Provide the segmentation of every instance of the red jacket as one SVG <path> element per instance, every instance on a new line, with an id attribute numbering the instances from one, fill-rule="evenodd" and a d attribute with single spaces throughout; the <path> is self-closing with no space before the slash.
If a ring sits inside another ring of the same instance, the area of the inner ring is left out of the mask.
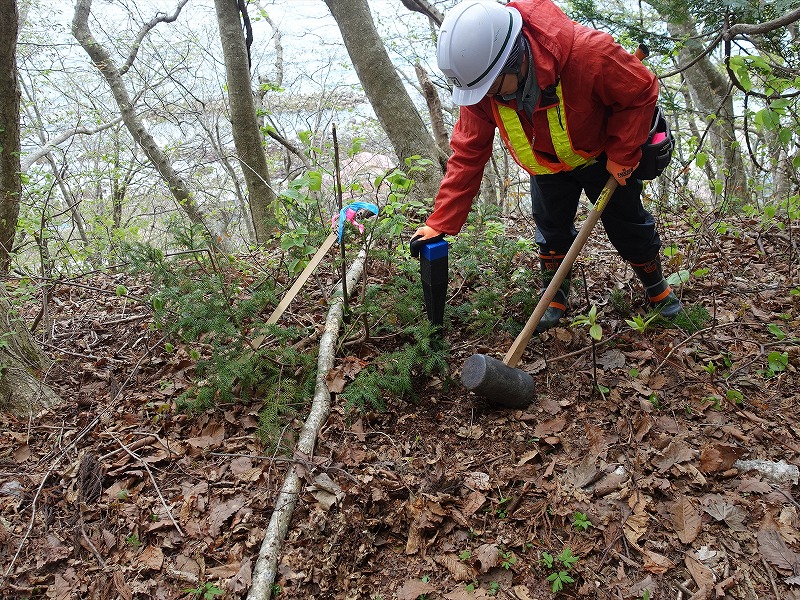
<path id="1" fill-rule="evenodd" d="M 560 80 L 566 105 L 568 129 L 574 149 L 596 156 L 603 152 L 616 163 L 627 166 L 637 165 L 641 156 L 640 146 L 646 141 L 658 95 L 658 80 L 638 59 L 616 43 L 610 35 L 573 22 L 550 0 L 515 0 L 506 5 L 518 9 L 523 19 L 522 31 L 530 45 L 539 86 L 544 89 Z M 484 168 L 491 155 L 496 126 L 491 104 L 495 99 L 485 97 L 478 104 L 462 107 L 450 141 L 453 152 L 447 164 L 447 171 L 435 200 L 434 211 L 425 224 L 447 234 L 457 234 L 467 219 L 473 200 L 478 194 Z M 536 107 L 531 123 L 524 111 L 519 113 L 526 132 L 535 134 L 533 150 L 554 155 L 545 108 Z"/>

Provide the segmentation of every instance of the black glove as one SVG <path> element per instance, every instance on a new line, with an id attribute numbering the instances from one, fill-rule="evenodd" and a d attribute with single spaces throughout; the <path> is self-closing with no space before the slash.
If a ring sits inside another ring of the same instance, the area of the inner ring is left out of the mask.
<path id="1" fill-rule="evenodd" d="M 440 241 L 445 237 L 445 233 L 441 233 L 433 237 L 425 238 L 420 234 L 419 234 L 412 237 L 409 244 L 411 256 L 414 258 L 418 258 L 421 250 L 426 245 Z"/>

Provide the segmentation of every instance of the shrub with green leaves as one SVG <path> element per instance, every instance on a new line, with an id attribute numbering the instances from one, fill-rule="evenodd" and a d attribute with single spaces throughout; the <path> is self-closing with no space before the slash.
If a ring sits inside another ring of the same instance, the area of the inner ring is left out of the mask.
<path id="1" fill-rule="evenodd" d="M 154 292 L 150 298 L 155 324 L 163 333 L 170 347 L 182 342 L 195 365 L 195 385 L 178 398 L 178 407 L 195 413 L 223 403 L 262 397 L 265 403 L 260 422 L 260 432 L 265 441 L 273 440 L 279 430 L 278 418 L 312 397 L 315 379 L 314 356 L 294 349 L 292 345 L 307 334 L 303 329 L 264 325 L 262 312 L 276 304 L 273 278 L 267 276 L 248 285 L 233 264 L 226 271 L 217 263 L 212 262 L 208 253 L 203 251 L 167 258 L 161 251 L 145 245 L 132 245 L 126 248 L 132 271 L 149 274 Z M 269 334 L 271 343 L 254 349 L 249 341 L 260 334 Z"/>
<path id="2" fill-rule="evenodd" d="M 459 286 L 466 290 L 457 303 L 449 308 L 457 328 L 482 336 L 492 336 L 501 331 L 517 335 L 538 301 L 539 271 L 531 267 L 537 254 L 533 241 L 527 238 L 515 238 L 507 235 L 504 225 L 499 221 L 496 207 L 481 207 L 469 218 L 467 227 L 453 242 L 451 253 L 451 281 L 464 282 Z"/>
<path id="3" fill-rule="evenodd" d="M 364 412 L 368 410 L 385 410 L 385 399 L 389 397 L 414 399 L 415 395 L 415 380 L 421 376 L 444 375 L 448 373 L 448 352 L 436 336 L 436 329 L 424 319 L 418 325 L 409 327 L 402 332 L 403 337 L 409 338 L 406 344 L 395 351 L 379 355 L 368 367 L 361 371 L 355 379 L 345 390 L 342 395 L 346 400 L 346 409 Z"/>

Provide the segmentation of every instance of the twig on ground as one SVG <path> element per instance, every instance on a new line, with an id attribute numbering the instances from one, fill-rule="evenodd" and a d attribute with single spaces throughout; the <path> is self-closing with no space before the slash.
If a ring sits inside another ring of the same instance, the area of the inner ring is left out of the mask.
<path id="1" fill-rule="evenodd" d="M 700 336 L 710 331 L 724 327 L 738 325 L 742 325 L 742 323 L 734 321 L 734 322 L 715 324 L 707 328 L 696 331 L 676 344 L 668 353 L 658 366 L 652 371 L 652 375 L 655 375 L 664 366 L 675 351 L 696 337 Z"/>
<path id="2" fill-rule="evenodd" d="M 763 565 L 767 574 L 773 590 L 776 600 L 781 598 L 782 596 L 779 592 L 778 588 L 773 575 L 772 570 L 769 566 L 763 554 L 760 558 Z"/>
<path id="3" fill-rule="evenodd" d="M 330 465 L 330 459 L 326 460 L 325 463 L 318 463 L 311 460 L 304 460 L 297 456 L 291 457 L 270 456 L 242 453 L 230 453 L 212 452 L 208 455 L 228 458 L 243 457 L 255 460 L 265 460 L 278 463 L 282 462 L 303 465 L 308 471 L 317 470 L 326 472 L 331 471 L 339 472 L 352 481 L 358 484 L 359 480 L 346 470 L 342 468 Z"/>
<path id="4" fill-rule="evenodd" d="M 518 507 L 521 503 L 525 497 L 530 487 L 531 483 L 530 481 L 526 481 L 523 485 L 519 492 L 515 497 L 508 505 L 506 509 L 506 514 L 510 516 Z"/>
<path id="5" fill-rule="evenodd" d="M 80 529 L 83 540 L 85 541 L 93 553 L 100 564 L 101 568 L 105 569 L 107 565 L 97 549 L 85 531 L 83 522 L 81 517 Z"/>
<path id="6" fill-rule="evenodd" d="M 127 449 L 132 450 L 136 450 L 151 443 L 156 441 L 157 437 L 153 435 L 149 435 L 134 442 L 127 446 Z M 107 453 L 101 456 L 100 459 L 102 461 L 107 460 L 111 457 L 125 450 L 125 448 L 118 448 Z"/>
<path id="7" fill-rule="evenodd" d="M 109 357 L 99 357 L 91 354 L 87 354 L 70 351 L 56 345 L 46 342 L 40 342 L 43 346 L 61 353 L 89 360 L 98 361 L 103 360 L 115 363 L 125 363 L 128 361 Z"/>
<path id="8" fill-rule="evenodd" d="M 174 517 L 161 492 L 157 482 L 147 462 L 132 451 L 120 440 L 112 434 L 112 438 L 120 445 L 123 450 L 133 458 L 138 461 L 143 465 L 149 476 L 159 498 L 171 521 L 180 535 L 183 537 L 185 535 Z"/>
<path id="9" fill-rule="evenodd" d="M 679 591 L 679 592 L 687 595 L 691 598 L 694 594 L 687 586 L 692 580 L 686 580 L 682 583 L 676 582 L 675 584 Z"/>

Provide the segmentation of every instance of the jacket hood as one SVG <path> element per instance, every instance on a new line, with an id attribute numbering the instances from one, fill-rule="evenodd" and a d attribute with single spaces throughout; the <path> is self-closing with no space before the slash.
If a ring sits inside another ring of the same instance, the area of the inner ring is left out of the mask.
<path id="1" fill-rule="evenodd" d="M 536 70 L 539 86 L 543 89 L 556 83 L 560 73 L 569 56 L 572 47 L 574 36 L 574 22 L 557 6 L 550 0 L 515 0 L 506 5 L 519 11 L 523 20 L 522 30 L 530 43 L 532 55 Z"/>

